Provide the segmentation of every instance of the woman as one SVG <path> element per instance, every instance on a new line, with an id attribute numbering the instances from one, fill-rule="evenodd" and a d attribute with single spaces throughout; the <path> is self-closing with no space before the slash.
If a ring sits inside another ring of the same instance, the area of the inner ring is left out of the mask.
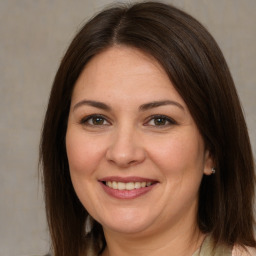
<path id="1" fill-rule="evenodd" d="M 65 54 L 55 78 L 44 123 L 41 142 L 41 157 L 47 216 L 55 256 L 78 255 L 180 255 L 253 255 L 256 244 L 253 233 L 254 164 L 246 126 L 236 91 L 229 70 L 222 54 L 215 41 L 202 25 L 189 15 L 171 6 L 154 2 L 147 2 L 127 6 L 117 6 L 101 12 L 86 24 L 76 36 Z"/>

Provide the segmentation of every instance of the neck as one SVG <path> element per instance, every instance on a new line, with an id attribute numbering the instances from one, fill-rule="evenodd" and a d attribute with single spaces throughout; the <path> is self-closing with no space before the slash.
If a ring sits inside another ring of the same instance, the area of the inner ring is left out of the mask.
<path id="1" fill-rule="evenodd" d="M 177 227 L 170 230 L 160 231 L 153 234 L 144 235 L 138 234 L 122 234 L 113 232 L 108 230 L 104 230 L 107 246 L 102 256 L 126 256 L 130 255 L 137 256 L 157 256 L 161 255 L 184 256 L 192 255 L 201 245 L 205 236 L 205 235 L 201 233 L 197 226 L 192 225 L 182 229 L 177 224 Z"/>

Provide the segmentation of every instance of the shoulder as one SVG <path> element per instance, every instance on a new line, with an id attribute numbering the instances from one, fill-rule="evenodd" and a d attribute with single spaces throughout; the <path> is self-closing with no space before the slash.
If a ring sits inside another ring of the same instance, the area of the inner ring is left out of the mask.
<path id="1" fill-rule="evenodd" d="M 244 247 L 247 249 L 245 249 L 240 246 L 236 246 L 236 244 L 233 248 L 232 252 L 232 256 L 256 256 L 256 248 L 248 247 Z"/>

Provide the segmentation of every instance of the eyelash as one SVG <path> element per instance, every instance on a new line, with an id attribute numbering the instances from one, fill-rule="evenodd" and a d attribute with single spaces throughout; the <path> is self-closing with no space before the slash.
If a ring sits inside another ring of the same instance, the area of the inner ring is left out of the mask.
<path id="1" fill-rule="evenodd" d="M 146 126 L 150 126 L 160 128 L 164 128 L 164 127 L 177 124 L 178 123 L 171 118 L 167 116 L 163 115 L 151 115 L 143 125 Z M 88 126 L 106 126 L 111 125 L 111 123 L 105 116 L 98 114 L 94 114 L 85 117 L 81 119 L 80 124 Z M 97 124 L 89 123 L 91 120 L 93 123 L 93 119 L 95 119 L 96 121 L 97 118 L 103 121 L 103 123 Z M 164 123 L 165 124 L 156 125 L 156 123 L 155 123 L 157 119 L 163 121 Z M 153 123 L 155 124 L 150 124 L 151 121 L 155 122 Z M 104 124 L 105 121 L 108 124 Z"/>
<path id="2" fill-rule="evenodd" d="M 85 117 L 81 119 L 80 124 L 88 126 L 105 126 L 111 124 L 107 119 L 105 116 L 97 114 L 92 114 L 94 115 L 90 115 Z M 94 121 L 92 120 L 97 118 L 103 120 L 103 122 L 107 121 L 109 123 L 107 124 L 102 124 L 96 125 L 98 124 L 90 124 L 89 122 L 90 120 Z"/>
<path id="3" fill-rule="evenodd" d="M 150 116 L 146 122 L 145 126 L 153 126 L 159 128 L 164 128 L 164 127 L 177 124 L 178 123 L 171 118 L 167 116 L 163 115 L 152 115 L 154 116 Z M 151 125 L 149 124 L 150 122 L 156 120 L 154 121 L 161 119 L 165 122 L 164 123 L 163 125 L 156 125 L 154 122 L 154 125 Z"/>

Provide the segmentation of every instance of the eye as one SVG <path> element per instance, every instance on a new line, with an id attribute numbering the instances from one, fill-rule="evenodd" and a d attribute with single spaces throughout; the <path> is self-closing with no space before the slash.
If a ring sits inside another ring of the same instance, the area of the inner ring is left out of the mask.
<path id="1" fill-rule="evenodd" d="M 156 116 L 151 116 L 150 118 L 145 125 L 152 126 L 163 126 L 165 127 L 170 125 L 177 124 L 174 120 L 169 117 L 168 117 L 164 115 L 154 115 Z"/>
<path id="2" fill-rule="evenodd" d="M 101 126 L 110 125 L 110 122 L 108 121 L 107 120 L 104 116 L 100 115 L 91 115 L 89 116 L 88 116 L 84 118 L 80 121 L 81 124 L 91 126 Z"/>

